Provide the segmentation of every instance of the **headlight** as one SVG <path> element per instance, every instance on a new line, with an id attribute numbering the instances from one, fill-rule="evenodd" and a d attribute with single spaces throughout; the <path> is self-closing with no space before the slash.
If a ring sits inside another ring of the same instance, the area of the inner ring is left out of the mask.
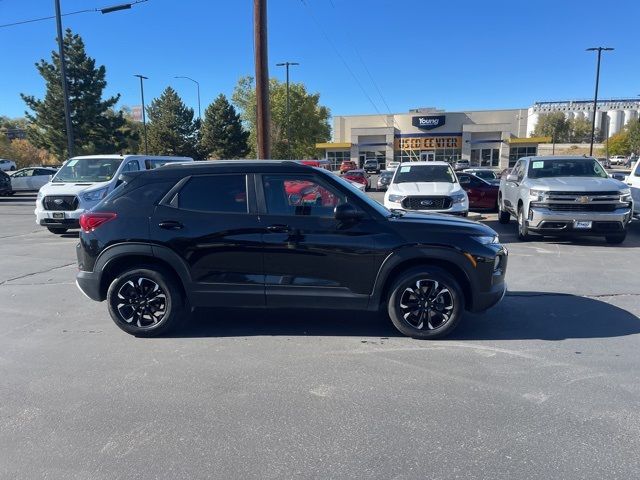
<path id="1" fill-rule="evenodd" d="M 403 195 L 397 195 L 391 194 L 387 197 L 390 202 L 397 203 L 401 203 L 406 197 Z"/>
<path id="2" fill-rule="evenodd" d="M 534 202 L 543 201 L 544 201 L 544 197 L 545 191 L 541 190 L 534 189 L 530 189 L 529 194 L 529 200 Z"/>
<path id="3" fill-rule="evenodd" d="M 82 196 L 83 200 L 90 201 L 97 201 L 103 199 L 106 195 L 108 188 L 106 187 L 104 188 L 86 192 L 82 194 Z"/>
<path id="4" fill-rule="evenodd" d="M 489 235 L 485 236 L 472 236 L 473 239 L 480 243 L 484 245 L 494 244 L 498 244 L 499 243 L 499 239 L 498 235 Z"/>
<path id="5" fill-rule="evenodd" d="M 458 193 L 451 196 L 452 202 L 453 204 L 462 203 L 467 199 L 467 197 L 466 193 L 462 192 L 460 193 Z"/>
<path id="6" fill-rule="evenodd" d="M 631 201 L 631 190 L 628 188 L 626 188 L 619 191 L 620 199 L 620 201 L 625 202 Z"/>
<path id="7" fill-rule="evenodd" d="M 38 200 L 42 199 L 44 195 L 42 191 L 43 190 L 39 190 L 37 194 L 37 200 Z"/>

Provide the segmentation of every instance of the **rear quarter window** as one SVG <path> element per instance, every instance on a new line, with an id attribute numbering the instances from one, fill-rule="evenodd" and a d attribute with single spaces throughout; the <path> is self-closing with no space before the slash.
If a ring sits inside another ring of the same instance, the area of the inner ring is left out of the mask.
<path id="1" fill-rule="evenodd" d="M 119 186 L 99 204 L 99 208 L 104 209 L 114 209 L 118 211 L 129 210 L 140 210 L 158 203 L 169 191 L 176 183 L 176 181 L 146 183 L 141 185 L 134 179 L 131 184 L 124 183 Z"/>

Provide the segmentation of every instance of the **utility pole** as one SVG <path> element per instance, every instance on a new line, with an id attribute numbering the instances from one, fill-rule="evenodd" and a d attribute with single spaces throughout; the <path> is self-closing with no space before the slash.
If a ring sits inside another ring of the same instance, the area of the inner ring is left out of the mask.
<path id="1" fill-rule="evenodd" d="M 601 56 L 602 51 L 611 51 L 615 48 L 605 47 L 591 47 L 585 50 L 588 51 L 597 51 L 597 66 L 596 75 L 595 92 L 593 106 L 592 127 L 591 131 L 590 148 L 590 156 L 593 156 L 593 148 L 595 133 L 595 123 L 597 108 L 597 103 L 599 83 Z"/>
<path id="2" fill-rule="evenodd" d="M 145 109 L 144 94 L 143 81 L 149 78 L 139 74 L 133 75 L 141 80 L 140 81 L 141 96 L 142 106 L 143 130 L 144 138 L 145 151 L 145 155 L 148 155 L 147 130 L 146 127 L 146 116 Z"/>
<path id="3" fill-rule="evenodd" d="M 267 0 L 254 0 L 254 39 L 255 61 L 256 93 L 256 115 L 257 137 L 257 153 L 258 159 L 267 159 L 271 158 L 270 119 L 269 86 L 267 40 Z"/>
<path id="4" fill-rule="evenodd" d="M 60 0 L 54 0 L 55 6 L 55 12 L 57 28 L 57 39 L 59 48 L 60 70 L 63 93 L 63 98 L 65 119 L 67 143 L 67 153 L 69 158 L 73 157 L 74 153 L 74 135 L 71 120 L 71 113 L 69 101 L 69 95 L 66 71 L 66 63 L 64 51 L 64 40 L 62 32 L 62 25 L 60 4 Z"/>
<path id="5" fill-rule="evenodd" d="M 289 88 L 290 84 L 289 79 L 289 67 L 300 65 L 296 62 L 285 62 L 276 64 L 276 66 L 285 66 L 286 70 L 286 119 L 287 141 L 288 159 L 291 159 L 291 146 L 290 123 L 290 103 Z"/>

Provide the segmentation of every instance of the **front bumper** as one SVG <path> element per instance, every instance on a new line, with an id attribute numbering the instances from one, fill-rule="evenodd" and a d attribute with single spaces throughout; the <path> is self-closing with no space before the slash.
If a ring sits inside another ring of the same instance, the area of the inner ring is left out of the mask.
<path id="1" fill-rule="evenodd" d="M 422 210 L 410 209 L 405 208 L 400 202 L 391 202 L 385 199 L 384 205 L 386 208 L 393 209 L 397 209 L 409 211 L 416 211 L 426 213 L 441 213 L 458 215 L 462 216 L 466 216 L 469 211 L 469 204 L 468 200 L 463 201 L 465 202 L 453 204 L 450 208 L 446 209 L 426 209 Z"/>
<path id="2" fill-rule="evenodd" d="M 63 226 L 69 228 L 79 228 L 79 218 L 86 210 L 85 208 L 81 208 L 71 211 L 61 211 L 45 210 L 39 205 L 34 211 L 36 218 L 36 224 L 43 226 Z M 59 218 L 61 214 L 63 218 Z"/>
<path id="3" fill-rule="evenodd" d="M 630 208 L 624 208 L 618 209 L 612 212 L 577 212 L 555 211 L 542 207 L 532 207 L 529 211 L 528 219 L 527 223 L 530 230 L 537 232 L 562 233 L 583 234 L 590 235 L 624 231 L 632 216 L 632 212 Z M 574 226 L 577 221 L 592 221 L 592 229 L 575 229 Z"/>

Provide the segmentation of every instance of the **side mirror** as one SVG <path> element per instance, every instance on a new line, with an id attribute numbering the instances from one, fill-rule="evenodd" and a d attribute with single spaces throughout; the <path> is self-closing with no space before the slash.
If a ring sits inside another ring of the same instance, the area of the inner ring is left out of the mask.
<path id="1" fill-rule="evenodd" d="M 507 175 L 506 180 L 508 182 L 518 182 L 518 176 L 515 174 L 511 174 L 511 173 Z"/>
<path id="2" fill-rule="evenodd" d="M 336 206 L 334 210 L 334 216 L 336 220 L 343 221 L 356 221 L 361 219 L 364 217 L 364 213 L 352 205 L 348 203 L 344 203 Z"/>

